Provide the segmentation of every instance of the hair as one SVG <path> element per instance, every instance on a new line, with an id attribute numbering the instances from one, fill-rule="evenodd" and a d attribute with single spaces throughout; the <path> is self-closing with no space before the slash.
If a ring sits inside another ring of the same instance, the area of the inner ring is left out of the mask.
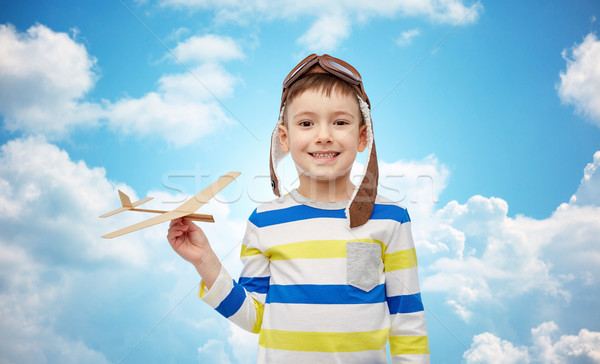
<path id="1" fill-rule="evenodd" d="M 312 73 L 301 78 L 291 85 L 288 91 L 284 105 L 289 105 L 293 100 L 301 95 L 305 92 L 311 90 L 320 91 L 323 96 L 330 97 L 333 92 L 339 95 L 356 97 L 356 92 L 351 85 L 339 78 L 333 75 L 325 73 Z M 357 99 L 356 101 L 357 105 L 360 117 L 361 117 L 360 125 L 364 125 L 364 119 Z M 284 125 L 287 125 L 287 112 L 284 112 L 283 119 Z"/>

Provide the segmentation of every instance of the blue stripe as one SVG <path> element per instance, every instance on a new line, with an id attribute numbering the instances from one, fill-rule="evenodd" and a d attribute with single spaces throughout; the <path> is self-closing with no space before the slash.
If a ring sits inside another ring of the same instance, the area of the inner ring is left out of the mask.
<path id="1" fill-rule="evenodd" d="M 394 220 L 398 222 L 403 223 L 410 222 L 410 218 L 406 208 L 401 207 L 396 205 L 390 205 L 376 204 L 372 213 L 371 219 L 387 219 Z"/>
<path id="2" fill-rule="evenodd" d="M 260 228 L 279 224 L 316 218 L 331 218 L 346 219 L 345 209 L 331 210 L 320 209 L 304 205 L 297 205 L 291 207 L 275 210 L 260 212 L 254 210 L 249 219 L 254 225 Z M 394 220 L 402 223 L 409 222 L 410 218 L 406 209 L 397 205 L 375 204 L 372 214 L 371 219 L 385 219 Z"/>
<path id="3" fill-rule="evenodd" d="M 247 291 L 251 292 L 260 293 L 262 294 L 267 293 L 269 287 L 270 277 L 240 277 L 238 281 Z"/>
<path id="4" fill-rule="evenodd" d="M 245 289 L 239 284 L 233 281 L 233 289 L 228 295 L 220 304 L 216 309 L 220 314 L 227 318 L 231 316 L 237 312 L 242 305 L 246 297 Z"/>
<path id="5" fill-rule="evenodd" d="M 268 226 L 290 222 L 315 218 L 345 218 L 344 209 L 336 210 L 329 210 L 319 209 L 303 205 L 299 205 L 286 208 L 258 213 L 255 210 L 249 219 L 253 224 L 260 228 Z"/>
<path id="6" fill-rule="evenodd" d="M 419 312 L 424 310 L 421 298 L 421 293 L 409 295 L 401 295 L 397 296 L 387 297 L 388 306 L 389 308 L 390 314 Z"/>
<path id="7" fill-rule="evenodd" d="M 352 286 L 346 285 L 270 285 L 266 299 L 266 303 L 314 304 L 362 304 L 379 303 L 385 301 L 385 286 L 381 284 L 370 291 L 366 292 Z"/>

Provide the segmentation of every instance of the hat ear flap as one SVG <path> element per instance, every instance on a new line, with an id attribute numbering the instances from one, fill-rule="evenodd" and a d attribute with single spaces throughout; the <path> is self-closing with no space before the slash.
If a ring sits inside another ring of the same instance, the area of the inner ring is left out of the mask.
<path id="1" fill-rule="evenodd" d="M 281 197 L 281 192 L 279 184 L 279 180 L 277 172 L 277 167 L 280 161 L 284 158 L 287 153 L 281 148 L 280 140 L 281 141 L 279 126 L 283 126 L 283 117 L 285 109 L 285 106 L 282 106 L 279 117 L 278 122 L 272 134 L 271 141 L 271 151 L 269 164 L 270 168 L 271 186 L 274 194 L 279 197 Z"/>
<path id="2" fill-rule="evenodd" d="M 370 219 L 374 206 L 377 194 L 378 178 L 378 166 L 375 146 L 374 141 L 370 148 L 370 152 L 369 159 L 364 176 L 359 187 L 356 191 L 355 195 L 350 204 L 348 210 L 351 228 L 363 225 Z"/>
<path id="3" fill-rule="evenodd" d="M 360 183 L 355 189 L 353 196 L 346 210 L 346 216 L 348 217 L 350 228 L 358 227 L 365 224 L 370 218 L 374 208 L 375 201 L 377 196 L 378 178 L 378 164 L 373 132 L 372 119 L 371 120 L 369 105 L 361 98 L 357 95 L 359 101 L 360 109 L 364 119 L 366 127 L 366 145 L 369 149 L 369 156 L 365 168 L 363 177 Z"/>
<path id="4" fill-rule="evenodd" d="M 275 172 L 272 157 L 270 159 L 270 168 L 271 186 L 274 194 L 279 197 L 281 196 L 279 191 L 279 182 Z"/>

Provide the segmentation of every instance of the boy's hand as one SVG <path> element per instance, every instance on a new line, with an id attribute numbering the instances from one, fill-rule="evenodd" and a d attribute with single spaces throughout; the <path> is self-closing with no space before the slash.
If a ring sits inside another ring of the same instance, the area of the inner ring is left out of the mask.
<path id="1" fill-rule="evenodd" d="M 209 290 L 220 272 L 221 264 L 211 248 L 208 239 L 202 230 L 192 222 L 180 218 L 171 221 L 167 236 L 167 238 L 172 248 L 184 259 L 194 265 Z"/>
<path id="2" fill-rule="evenodd" d="M 209 243 L 203 231 L 193 223 L 180 218 L 171 221 L 167 237 L 168 240 L 173 249 L 183 258 L 195 266 L 202 263 L 203 258 L 207 252 L 211 250 Z"/>

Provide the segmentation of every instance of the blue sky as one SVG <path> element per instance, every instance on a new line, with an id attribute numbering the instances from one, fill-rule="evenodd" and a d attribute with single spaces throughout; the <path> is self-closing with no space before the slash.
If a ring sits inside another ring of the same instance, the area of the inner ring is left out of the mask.
<path id="1" fill-rule="evenodd" d="M 600 7 L 597 1 L 504 2 L 445 1 L 305 2 L 180 0 L 87 2 L 0 1 L 0 333 L 0 362 L 128 363 L 151 362 L 252 363 L 255 359 L 256 338 L 232 326 L 194 296 L 198 279 L 193 268 L 169 250 L 164 225 L 108 241 L 99 236 L 144 218 L 134 213 L 103 220 L 96 217 L 118 205 L 117 187 L 137 198 L 153 195 L 152 207 L 169 208 L 231 169 L 243 175 L 200 212 L 215 214 L 216 224 L 205 227 L 212 244 L 232 274 L 240 273 L 239 250 L 247 217 L 258 203 L 272 198 L 267 177 L 270 134 L 277 120 L 282 80 L 297 62 L 311 52 L 328 53 L 348 61 L 361 72 L 370 99 L 381 172 L 380 192 L 407 206 L 411 214 L 434 363 L 503 363 L 600 362 L 599 266 L 600 258 L 600 45 L 598 38 Z M 283 167 L 287 187 L 294 187 L 294 167 L 289 159 Z"/>

